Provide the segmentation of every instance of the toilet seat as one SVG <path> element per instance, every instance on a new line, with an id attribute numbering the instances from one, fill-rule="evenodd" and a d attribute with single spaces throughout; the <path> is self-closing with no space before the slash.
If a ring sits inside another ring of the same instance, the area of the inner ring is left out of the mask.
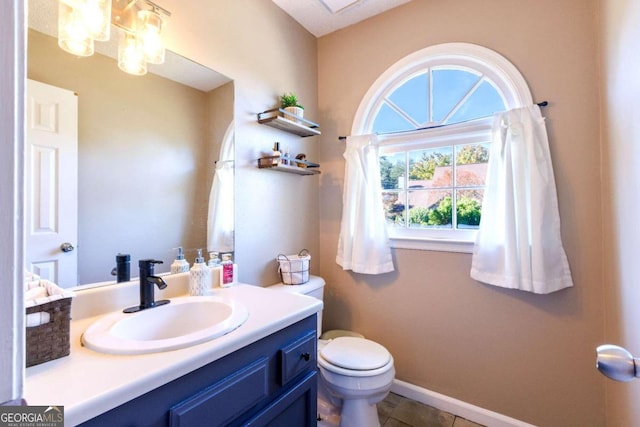
<path id="1" fill-rule="evenodd" d="M 362 338 L 348 337 L 339 337 L 331 341 L 321 348 L 318 354 L 318 363 L 324 368 L 328 370 L 339 374 L 351 376 L 368 376 L 377 375 L 386 371 L 393 365 L 393 358 L 386 348 L 376 342 Z"/>

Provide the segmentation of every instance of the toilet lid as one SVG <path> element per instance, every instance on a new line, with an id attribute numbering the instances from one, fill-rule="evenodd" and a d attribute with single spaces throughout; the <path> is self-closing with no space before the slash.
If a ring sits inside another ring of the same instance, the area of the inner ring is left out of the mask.
<path id="1" fill-rule="evenodd" d="M 385 366 L 391 359 L 390 353 L 381 345 L 373 341 L 367 339 L 354 337 L 339 337 L 332 340 L 320 350 L 320 354 L 325 360 L 333 365 L 346 369 L 357 370 L 373 370 Z"/>

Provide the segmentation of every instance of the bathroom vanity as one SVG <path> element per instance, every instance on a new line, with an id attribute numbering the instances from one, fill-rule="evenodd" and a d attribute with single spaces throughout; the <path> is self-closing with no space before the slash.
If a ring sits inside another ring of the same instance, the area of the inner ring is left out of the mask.
<path id="1" fill-rule="evenodd" d="M 97 289 L 80 292 L 74 303 L 78 306 L 71 324 L 72 355 L 26 369 L 25 397 L 29 405 L 57 405 L 65 408 L 65 425 L 102 426 L 164 426 L 281 425 L 316 426 L 316 361 L 317 330 L 316 313 L 323 307 L 320 301 L 297 295 L 285 295 L 255 286 L 243 285 L 216 290 L 221 296 L 241 302 L 250 311 L 247 321 L 234 331 L 208 342 L 177 350 L 139 355 L 113 355 L 96 352 L 81 346 L 81 332 L 111 309 L 111 304 L 124 306 L 122 300 L 135 303 L 138 288 L 118 285 L 120 292 L 107 298 Z M 165 276 L 170 289 L 178 293 L 186 281 L 181 275 Z M 110 307 L 97 314 L 89 308 L 99 301 L 109 301 Z M 118 292 L 110 285 L 103 292 Z M 158 298 L 173 297 L 159 292 Z"/>

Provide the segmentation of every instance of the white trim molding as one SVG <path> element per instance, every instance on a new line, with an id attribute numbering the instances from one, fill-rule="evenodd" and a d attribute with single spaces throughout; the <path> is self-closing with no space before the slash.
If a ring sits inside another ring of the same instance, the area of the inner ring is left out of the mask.
<path id="1" fill-rule="evenodd" d="M 395 379 L 392 385 L 391 391 L 399 395 L 450 413 L 476 423 L 489 427 L 536 427 L 536 426 L 483 408 L 423 388 L 400 380 Z"/>
<path id="2" fill-rule="evenodd" d="M 383 106 L 388 106 L 416 129 L 379 134 L 380 156 L 395 155 L 405 155 L 405 167 L 409 169 L 408 156 L 410 151 L 445 148 L 452 151 L 465 144 L 490 144 L 492 137 L 493 116 L 489 116 L 448 125 L 447 120 L 466 100 L 480 84 L 489 83 L 502 100 L 501 108 L 508 110 L 533 104 L 531 92 L 523 76 L 513 64 L 495 51 L 471 43 L 444 43 L 425 48 L 406 56 L 391 66 L 376 79 L 359 104 L 352 127 L 352 135 L 368 134 L 376 130 L 374 125 Z M 455 178 L 452 183 L 438 188 L 451 193 L 453 214 L 451 228 L 417 227 L 408 223 L 406 206 L 403 211 L 404 223 L 387 226 L 390 244 L 392 248 L 472 253 L 477 232 L 477 228 L 458 226 L 456 212 L 458 190 L 484 191 L 483 181 L 477 180 L 471 185 L 459 185 Z M 439 69 L 458 69 L 477 75 L 478 79 L 444 118 L 435 120 L 432 116 L 433 102 L 433 77 L 431 73 Z M 391 95 L 408 81 L 429 72 L 428 80 L 426 121 L 415 120 L 390 100 Z M 410 204 L 411 187 L 405 171 L 402 185 L 384 191 L 388 197 L 389 203 L 395 203 L 394 198 L 404 197 L 404 204 Z M 457 169 L 455 162 L 451 171 L 454 177 Z M 416 189 L 416 194 L 426 189 Z"/>
<path id="3" fill-rule="evenodd" d="M 26 64 L 26 40 L 25 16 L 26 2 L 22 0 L 2 0 L 0 4 L 0 73 L 3 77 L 0 81 L 0 142 L 0 183 L 0 254 L 0 276 L 4 279 L 0 289 L 0 361 L 0 403 L 19 400 L 23 396 L 25 358 L 24 353 L 24 304 L 21 289 L 24 274 L 23 263 L 23 196 L 24 124 Z"/>
<path id="4" fill-rule="evenodd" d="M 530 90 L 523 76 L 513 64 L 497 52 L 479 45 L 467 43 L 444 43 L 425 48 L 406 56 L 394 64 L 378 77 L 364 96 L 357 110 L 350 135 L 370 134 L 375 116 L 372 112 L 376 111 L 384 93 L 391 87 L 395 87 L 398 83 L 417 72 L 426 68 L 441 65 L 447 65 L 453 62 L 462 66 L 466 65 L 470 68 L 483 73 L 493 84 L 497 86 L 504 97 L 506 110 L 516 108 L 534 103 Z"/>

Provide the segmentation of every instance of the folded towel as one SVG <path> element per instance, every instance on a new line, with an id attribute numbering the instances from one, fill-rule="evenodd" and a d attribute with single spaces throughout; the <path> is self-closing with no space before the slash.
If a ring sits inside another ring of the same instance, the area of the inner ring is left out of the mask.
<path id="1" fill-rule="evenodd" d="M 76 295 L 72 292 L 64 289 L 49 280 L 39 278 L 35 280 L 25 281 L 24 288 L 25 286 L 25 307 L 30 307 L 54 301 L 59 299 L 68 298 Z"/>
<path id="2" fill-rule="evenodd" d="M 34 327 L 49 323 L 50 321 L 50 313 L 46 312 L 39 312 L 26 315 L 26 327 Z"/>
<path id="3" fill-rule="evenodd" d="M 25 281 L 29 281 L 40 280 L 40 276 L 34 273 L 27 271 L 25 271 Z"/>
<path id="4" fill-rule="evenodd" d="M 46 287 L 37 286 L 27 290 L 25 293 L 25 301 L 27 301 L 48 296 L 48 292 L 46 288 Z"/>

